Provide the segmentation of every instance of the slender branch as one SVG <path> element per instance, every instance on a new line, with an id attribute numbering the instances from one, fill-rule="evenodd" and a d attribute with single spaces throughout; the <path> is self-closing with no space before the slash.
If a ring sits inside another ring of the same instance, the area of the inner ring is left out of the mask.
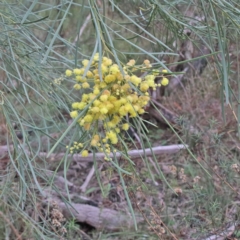
<path id="1" fill-rule="evenodd" d="M 135 159 L 141 157 L 156 155 L 167 154 L 171 154 L 176 153 L 181 150 L 184 149 L 188 148 L 188 146 L 183 144 L 174 144 L 176 145 L 160 146 L 145 149 L 133 150 L 128 151 L 128 155 L 131 159 Z M 91 162 L 95 159 L 96 160 L 104 160 L 105 156 L 106 156 L 105 153 L 96 153 L 94 158 L 94 154 L 90 153 L 87 157 L 82 157 L 81 154 L 75 154 L 71 155 L 71 154 L 67 155 L 67 158 L 71 158 L 75 161 Z M 48 153 L 46 152 L 38 152 L 37 156 L 41 158 L 44 158 L 49 161 L 58 161 L 62 159 L 66 154 L 62 152 L 56 154 L 52 154 L 48 157 L 47 158 Z M 9 151 L 13 151 L 13 147 L 11 144 L 10 146 L 4 145 L 5 146 L 0 146 L 0 158 L 7 155 Z M 111 158 L 115 157 L 119 159 L 125 156 L 122 153 L 118 152 L 114 154 L 110 153 L 109 156 Z M 25 154 L 30 155 L 31 155 L 31 152 L 27 150 L 24 150 Z"/>
<path id="2" fill-rule="evenodd" d="M 48 199 L 44 202 L 50 205 L 52 201 L 57 202 L 58 206 L 62 211 L 65 217 L 71 219 L 74 217 L 77 222 L 84 222 L 98 229 L 113 230 L 119 230 L 123 227 L 133 227 L 133 219 L 127 215 L 123 213 L 111 209 L 105 208 L 100 208 L 86 204 L 79 204 L 71 203 L 71 205 L 68 205 L 62 201 L 57 197 L 52 196 L 47 193 Z M 137 223 L 144 220 L 140 217 L 136 216 Z"/>

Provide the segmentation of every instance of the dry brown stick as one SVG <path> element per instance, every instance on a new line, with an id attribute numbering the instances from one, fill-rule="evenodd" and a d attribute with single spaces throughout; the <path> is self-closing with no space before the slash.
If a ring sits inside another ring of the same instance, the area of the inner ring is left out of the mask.
<path id="1" fill-rule="evenodd" d="M 187 145 L 181 144 L 174 144 L 176 145 L 160 146 L 159 146 L 151 148 L 135 150 L 131 150 L 127 152 L 128 157 L 132 158 L 130 159 L 135 159 L 140 157 L 151 156 L 154 154 L 156 155 L 165 154 L 172 154 L 177 152 L 183 149 L 187 149 L 188 147 Z M 71 158 L 76 162 L 80 161 L 85 162 L 91 162 L 95 160 L 99 161 L 100 160 L 104 160 L 105 156 L 106 156 L 105 153 L 91 153 L 86 157 L 82 157 L 81 154 L 75 154 L 71 155 L 71 154 L 67 155 L 67 158 Z M 60 153 L 54 154 L 50 154 L 50 156 L 49 157 L 47 152 L 40 152 L 36 155 L 41 158 L 44 158 L 49 161 L 58 161 L 65 157 L 66 154 L 62 152 Z M 0 146 L 0 158 L 4 156 L 8 155 L 9 151 L 13 151 L 13 147 L 11 144 L 10 146 L 4 145 L 5 146 Z M 119 152 L 118 152 L 114 154 L 110 153 L 108 156 L 111 158 L 115 157 L 119 159 L 120 158 L 124 157 L 125 155 Z M 26 150 L 23 151 L 28 155 L 32 155 L 30 151 Z"/>
<path id="2" fill-rule="evenodd" d="M 95 171 L 94 164 L 91 169 L 86 178 L 86 179 L 80 188 L 83 193 L 85 192 L 88 185 L 94 174 Z M 102 164 L 99 169 L 98 171 L 101 171 L 103 164 Z"/>
<path id="3" fill-rule="evenodd" d="M 50 196 L 47 192 L 47 198 L 48 200 L 44 202 L 49 204 L 53 201 L 57 202 L 59 209 L 61 209 L 63 213 L 66 218 L 70 219 L 74 217 L 77 222 L 81 222 L 86 223 L 98 229 L 113 230 L 119 230 L 125 227 L 133 227 L 134 223 L 133 219 L 130 216 L 114 210 L 106 208 L 100 208 L 85 204 L 78 204 L 72 203 L 68 205 L 62 201 L 57 197 Z M 136 216 L 136 220 L 138 223 L 144 220 L 140 217 Z"/>

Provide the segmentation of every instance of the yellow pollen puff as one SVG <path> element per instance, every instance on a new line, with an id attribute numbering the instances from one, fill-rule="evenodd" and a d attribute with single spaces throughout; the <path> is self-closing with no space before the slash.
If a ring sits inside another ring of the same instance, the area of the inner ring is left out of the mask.
<path id="1" fill-rule="evenodd" d="M 88 71 L 86 75 L 88 78 L 93 78 L 93 73 L 90 71 Z"/>
<path id="2" fill-rule="evenodd" d="M 147 80 L 151 81 L 154 81 L 155 80 L 155 76 L 153 75 L 147 75 L 146 77 L 145 75 L 145 80 L 149 81 Z"/>
<path id="3" fill-rule="evenodd" d="M 80 90 L 81 89 L 81 85 L 80 84 L 76 84 L 72 87 L 76 90 Z"/>
<path id="4" fill-rule="evenodd" d="M 100 137 L 97 133 L 96 136 L 95 134 L 93 138 L 98 141 L 100 140 Z"/>
<path id="5" fill-rule="evenodd" d="M 115 75 L 118 81 L 120 81 L 120 82 L 124 79 L 122 74 L 120 72 L 116 74 Z"/>
<path id="6" fill-rule="evenodd" d="M 168 73 L 168 70 L 164 69 L 163 68 L 162 73 Z"/>
<path id="7" fill-rule="evenodd" d="M 104 74 L 108 72 L 108 67 L 103 64 L 101 64 L 101 70 L 103 74 Z"/>
<path id="8" fill-rule="evenodd" d="M 133 75 L 130 77 L 130 81 L 135 85 L 138 86 L 140 84 L 141 80 L 142 79 L 136 76 L 137 75 Z"/>
<path id="9" fill-rule="evenodd" d="M 96 139 L 92 139 L 90 144 L 92 145 L 90 146 L 97 146 L 98 142 Z"/>
<path id="10" fill-rule="evenodd" d="M 74 102 L 73 104 L 72 102 L 72 108 L 74 109 L 78 109 L 79 103 L 78 102 Z"/>
<path id="11" fill-rule="evenodd" d="M 86 59 L 82 61 L 83 66 L 85 67 L 89 64 L 89 60 L 86 60 Z"/>
<path id="12" fill-rule="evenodd" d="M 89 83 L 85 82 L 82 84 L 83 89 L 84 87 L 85 89 L 90 87 Z"/>
<path id="13" fill-rule="evenodd" d="M 96 113 L 98 113 L 99 112 L 99 108 L 97 107 L 92 107 L 91 110 L 91 112 Z"/>
<path id="14" fill-rule="evenodd" d="M 119 73 L 120 71 L 118 65 L 115 64 L 111 66 L 109 70 L 110 73 L 115 74 Z"/>
<path id="15" fill-rule="evenodd" d="M 72 71 L 68 69 L 69 70 L 66 70 L 65 74 L 68 78 L 69 77 L 72 75 Z"/>
<path id="16" fill-rule="evenodd" d="M 146 92 L 149 88 L 149 87 L 148 83 L 144 82 L 143 81 L 140 85 L 140 89 L 142 92 Z"/>
<path id="17" fill-rule="evenodd" d="M 111 74 L 110 74 L 108 75 L 107 75 L 104 79 L 106 83 L 110 83 L 115 81 L 116 79 L 115 75 Z"/>
<path id="18" fill-rule="evenodd" d="M 127 115 L 127 112 L 124 106 L 122 106 L 121 108 L 120 106 L 119 113 L 122 117 L 123 116 Z"/>
<path id="19" fill-rule="evenodd" d="M 79 103 L 78 104 L 78 109 L 81 110 L 85 108 L 86 104 L 85 102 L 81 102 Z"/>
<path id="20" fill-rule="evenodd" d="M 150 63 L 150 62 L 147 58 L 146 61 L 145 59 L 143 63 L 146 65 L 149 65 Z"/>
<path id="21" fill-rule="evenodd" d="M 108 58 L 107 57 L 106 61 L 102 62 L 104 63 L 104 65 L 108 66 L 112 65 L 112 60 Z"/>
<path id="22" fill-rule="evenodd" d="M 75 79 L 76 79 L 77 82 L 86 82 L 87 79 L 82 77 L 82 76 L 77 75 Z"/>
<path id="23" fill-rule="evenodd" d="M 94 88 L 94 89 L 93 93 L 97 95 L 101 92 L 100 91 L 99 88 Z"/>
<path id="24" fill-rule="evenodd" d="M 104 102 L 108 100 L 108 96 L 104 94 L 105 95 L 101 95 L 100 97 L 100 100 Z"/>
<path id="25" fill-rule="evenodd" d="M 132 103 L 133 102 L 133 98 L 131 96 L 127 96 L 127 100 Z"/>
<path id="26" fill-rule="evenodd" d="M 122 125 L 122 129 L 126 131 L 129 129 L 129 125 L 130 124 L 126 123 Z"/>
<path id="27" fill-rule="evenodd" d="M 100 112 L 103 114 L 107 114 L 108 113 L 108 109 L 104 107 L 100 109 Z"/>
<path id="28" fill-rule="evenodd" d="M 167 78 L 163 77 L 161 81 L 161 84 L 164 86 L 168 85 L 169 81 Z"/>
<path id="29" fill-rule="evenodd" d="M 93 60 L 95 61 L 99 61 L 99 53 L 96 53 L 94 56 Z"/>
<path id="30" fill-rule="evenodd" d="M 87 150 L 83 150 L 81 153 L 82 157 L 87 157 L 89 154 Z"/>
<path id="31" fill-rule="evenodd" d="M 81 75 L 82 74 L 82 70 L 77 68 L 73 70 L 73 73 L 76 75 Z"/>
<path id="32" fill-rule="evenodd" d="M 93 118 L 91 115 L 86 115 L 84 118 L 85 123 L 86 122 L 90 122 L 88 123 L 92 122 Z"/>
<path id="33" fill-rule="evenodd" d="M 94 106 L 98 106 L 102 103 L 98 100 L 95 100 L 93 103 Z"/>
<path id="34" fill-rule="evenodd" d="M 71 119 L 72 118 L 76 118 L 78 116 L 78 112 L 77 111 L 74 111 L 70 112 Z"/>
<path id="35" fill-rule="evenodd" d="M 103 89 L 107 87 L 106 83 L 105 82 L 101 82 L 99 86 L 102 90 Z"/>
<path id="36" fill-rule="evenodd" d="M 129 66 L 134 66 L 135 65 L 135 61 L 136 60 L 132 59 L 126 64 Z"/>
<path id="37" fill-rule="evenodd" d="M 89 99 L 89 96 L 87 94 L 83 94 L 82 97 L 82 101 L 85 102 Z"/>

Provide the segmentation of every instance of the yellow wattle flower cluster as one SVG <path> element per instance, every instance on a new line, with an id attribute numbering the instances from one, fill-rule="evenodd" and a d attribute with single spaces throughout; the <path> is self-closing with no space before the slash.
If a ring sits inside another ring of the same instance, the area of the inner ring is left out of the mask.
<path id="1" fill-rule="evenodd" d="M 77 118 L 80 113 L 83 109 L 86 109 L 86 114 L 78 120 L 79 125 L 89 132 L 92 137 L 89 142 L 89 146 L 96 147 L 101 152 L 105 152 L 107 156 L 110 152 L 110 146 L 118 143 L 121 130 L 127 131 L 130 125 L 126 123 L 125 116 L 133 117 L 137 117 L 145 112 L 144 108 L 150 100 L 148 92 L 149 88 L 156 90 L 156 87 L 161 85 L 155 83 L 155 75 L 152 74 L 146 75 L 143 79 L 131 73 L 131 69 L 135 64 L 135 60 L 131 60 L 120 70 L 119 66 L 113 63 L 111 59 L 104 57 L 100 63 L 99 59 L 99 55 L 96 53 L 88 71 L 85 71 L 89 64 L 89 60 L 82 60 L 83 67 L 71 70 L 67 69 L 65 73 L 67 77 L 75 77 L 76 84 L 72 87 L 77 90 L 83 89 L 89 89 L 87 94 L 83 93 L 81 97 L 81 101 L 72 103 L 72 111 L 69 115 L 73 118 Z M 96 133 L 98 130 L 98 126 L 102 126 L 103 130 L 102 135 Z M 145 60 L 143 65 L 143 67 L 150 66 L 149 60 Z M 162 85 L 168 84 L 167 78 L 162 78 Z M 86 150 L 82 151 L 82 156 L 87 156 Z"/>

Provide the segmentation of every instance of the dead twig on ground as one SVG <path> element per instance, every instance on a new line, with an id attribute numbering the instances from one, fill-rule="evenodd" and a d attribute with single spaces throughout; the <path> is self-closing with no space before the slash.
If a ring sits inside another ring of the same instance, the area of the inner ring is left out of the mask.
<path id="1" fill-rule="evenodd" d="M 74 217 L 77 223 L 78 222 L 86 223 L 98 229 L 113 230 L 119 230 L 125 227 L 129 228 L 133 227 L 134 223 L 133 219 L 130 216 L 120 212 L 106 208 L 100 208 L 86 204 L 78 204 L 72 203 L 68 205 L 58 197 L 54 195 L 53 191 L 52 194 L 46 191 L 46 199 L 43 203 L 51 204 L 52 201 L 56 202 L 66 218 L 72 219 Z M 144 220 L 140 217 L 136 216 L 136 220 L 138 223 Z"/>
<path id="2" fill-rule="evenodd" d="M 88 185 L 94 174 L 95 170 L 94 165 L 93 165 L 86 178 L 84 182 L 80 188 L 83 193 L 86 191 Z M 99 169 L 100 172 L 103 165 L 101 165 Z"/>
<path id="3" fill-rule="evenodd" d="M 163 154 L 172 154 L 184 149 L 188 149 L 188 145 L 180 144 L 174 144 L 176 145 L 160 146 L 144 149 L 131 150 L 127 152 L 127 156 L 131 158 L 131 159 L 135 159 L 140 157 L 156 155 Z M 43 158 L 49 161 L 58 161 L 65 157 L 70 158 L 77 162 L 79 161 L 86 162 L 91 162 L 95 160 L 99 161 L 104 159 L 106 155 L 105 153 L 94 153 L 96 154 L 91 153 L 86 157 L 82 157 L 81 154 L 68 154 L 66 157 L 66 153 L 60 152 L 62 153 L 50 154 L 49 157 L 47 152 L 38 152 L 37 155 L 39 158 Z M 13 151 L 13 145 L 3 145 L 5 146 L 0 146 L 0 158 L 1 158 L 9 154 L 9 152 Z M 123 158 L 126 156 L 122 153 L 118 152 L 114 153 L 110 153 L 108 156 L 111 158 L 115 157 L 116 158 Z M 24 153 L 29 155 L 33 154 L 29 151 L 24 149 Z"/>

